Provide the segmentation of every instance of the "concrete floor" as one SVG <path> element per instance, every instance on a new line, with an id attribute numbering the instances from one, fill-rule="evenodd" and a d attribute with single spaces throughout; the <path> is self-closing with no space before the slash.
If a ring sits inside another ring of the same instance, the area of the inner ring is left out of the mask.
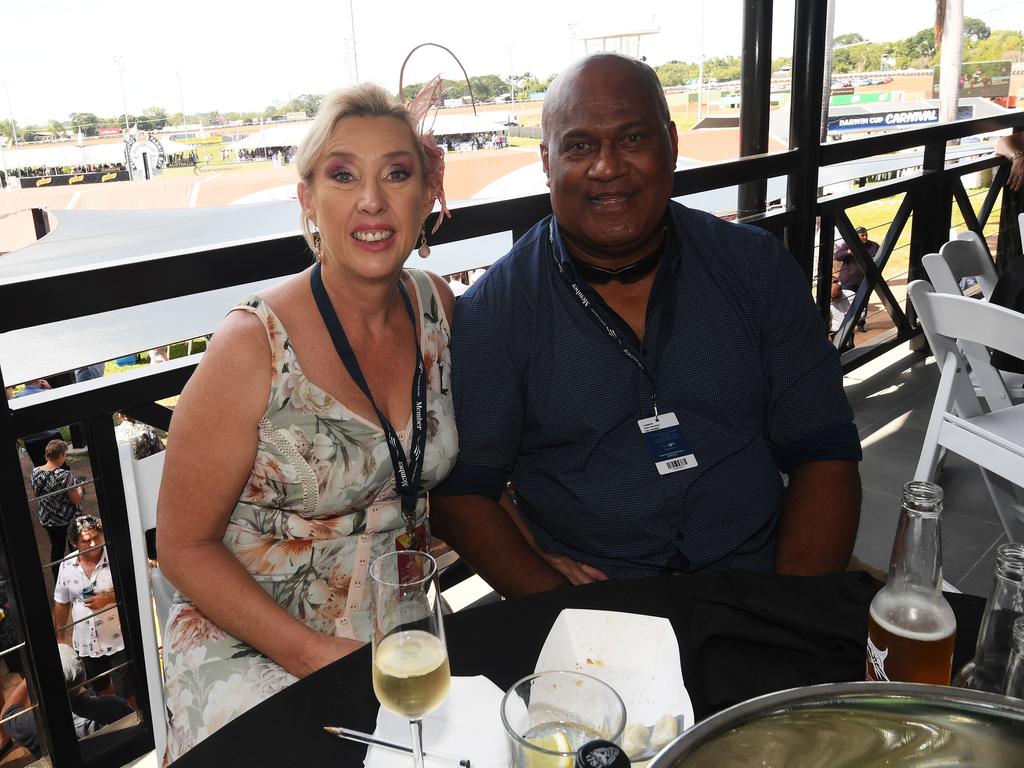
<path id="1" fill-rule="evenodd" d="M 855 555 L 868 564 L 886 570 L 898 519 L 903 484 L 913 477 L 924 438 L 939 377 L 933 358 L 911 353 L 906 344 L 846 376 L 845 389 L 853 407 L 865 455 L 860 468 L 863 487 L 863 502 Z M 990 589 L 997 545 L 1007 540 L 976 466 L 950 453 L 935 480 L 944 490 L 942 533 L 944 579 L 963 592 L 986 596 Z"/>

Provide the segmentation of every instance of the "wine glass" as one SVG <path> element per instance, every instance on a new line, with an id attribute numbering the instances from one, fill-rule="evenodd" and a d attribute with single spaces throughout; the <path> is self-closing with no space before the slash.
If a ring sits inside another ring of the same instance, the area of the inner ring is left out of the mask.
<path id="1" fill-rule="evenodd" d="M 385 553 L 372 563 L 369 570 L 373 619 L 372 646 L 372 678 L 375 695 L 382 706 L 410 721 L 415 768 L 423 768 L 422 717 L 435 709 L 444 701 L 450 686 L 450 671 L 442 619 L 440 592 L 437 580 L 437 563 L 431 555 L 414 549 Z"/>

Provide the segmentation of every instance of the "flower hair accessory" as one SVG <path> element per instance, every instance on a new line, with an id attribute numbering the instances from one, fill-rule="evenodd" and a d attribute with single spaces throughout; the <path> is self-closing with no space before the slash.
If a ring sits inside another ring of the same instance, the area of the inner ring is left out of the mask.
<path id="1" fill-rule="evenodd" d="M 431 230 L 431 234 L 436 233 L 445 217 L 451 219 L 451 213 L 447 206 L 443 185 L 445 165 L 444 152 L 434 141 L 432 127 L 427 128 L 427 117 L 431 110 L 441 106 L 443 99 L 443 82 L 439 74 L 423 86 L 417 94 L 405 105 L 419 126 L 421 138 L 428 163 L 428 176 L 437 178 L 437 198 L 440 204 L 440 211 Z M 475 117 L 476 108 L 471 85 L 467 73 L 456 55 L 445 46 L 429 42 L 418 45 L 411 50 L 404 60 L 400 71 L 399 84 L 399 99 L 403 89 L 405 66 L 415 51 L 426 46 L 438 47 L 450 54 L 462 71 L 468 88 Z"/>

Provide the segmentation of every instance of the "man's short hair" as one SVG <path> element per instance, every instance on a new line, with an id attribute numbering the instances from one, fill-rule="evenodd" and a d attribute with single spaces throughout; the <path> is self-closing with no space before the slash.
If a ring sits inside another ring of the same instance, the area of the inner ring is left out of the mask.
<path id="1" fill-rule="evenodd" d="M 55 439 L 48 442 L 45 447 L 44 454 L 46 459 L 50 460 L 54 460 L 66 454 L 68 447 L 67 443 L 61 439 Z"/>
<path id="2" fill-rule="evenodd" d="M 856 228 L 856 232 L 859 234 L 867 234 L 868 230 L 863 226 L 860 226 Z"/>
<path id="3" fill-rule="evenodd" d="M 654 98 L 658 113 L 666 126 L 672 121 L 663 86 L 655 70 L 643 61 L 616 52 L 602 51 L 590 55 L 580 61 L 570 65 L 569 71 L 578 71 L 591 62 L 606 58 L 618 59 L 634 66 L 646 81 Z M 542 134 L 542 141 L 546 143 L 549 139 L 544 118 L 544 114 L 549 112 L 548 107 L 551 103 L 554 110 L 560 106 L 556 97 L 555 102 L 549 102 L 546 98 L 543 104 L 541 124 Z M 554 91 L 557 98 L 559 81 L 564 77 L 564 73 L 554 81 L 549 89 L 548 93 Z"/>

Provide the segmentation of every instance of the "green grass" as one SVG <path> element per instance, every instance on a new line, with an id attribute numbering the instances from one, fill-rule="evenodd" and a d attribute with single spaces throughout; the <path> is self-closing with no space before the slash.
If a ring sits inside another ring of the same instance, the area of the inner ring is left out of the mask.
<path id="1" fill-rule="evenodd" d="M 539 146 L 541 140 L 536 138 L 524 137 L 509 137 L 508 142 L 509 146 L 524 147 L 532 147 Z"/>

